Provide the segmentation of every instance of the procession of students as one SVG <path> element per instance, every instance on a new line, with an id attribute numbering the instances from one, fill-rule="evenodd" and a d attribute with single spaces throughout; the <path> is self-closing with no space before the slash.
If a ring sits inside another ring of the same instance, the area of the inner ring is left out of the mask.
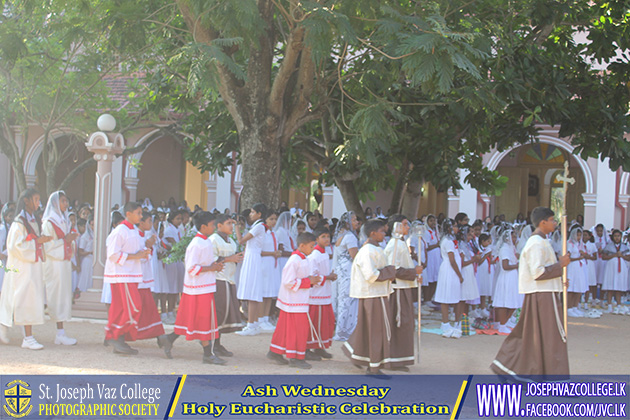
<path id="1" fill-rule="evenodd" d="M 202 362 L 220 365 L 235 354 L 221 344 L 221 334 L 234 333 L 244 336 L 273 333 L 267 358 L 279 364 L 310 369 L 309 362 L 333 357 L 328 351 L 334 341 L 343 341 L 343 351 L 354 365 L 367 368 L 367 374 L 382 375 L 381 369 L 404 370 L 415 361 L 416 312 L 441 310 L 441 333 L 446 338 L 462 338 L 462 317 L 489 319 L 498 334 L 509 335 L 517 327 L 518 313 L 528 292 L 519 281 L 519 258 L 539 231 L 524 223 L 489 225 L 478 220 L 471 224 L 463 212 L 440 223 L 433 214 L 415 221 L 399 214 L 365 221 L 350 211 L 329 222 L 318 214 L 282 207 L 278 212 L 258 203 L 241 216 L 196 209 L 192 216 L 187 208 L 155 208 L 146 200 L 143 204 L 131 202 L 112 214 L 112 230 L 108 237 L 102 302 L 109 304 L 105 343 L 116 353 L 133 355 L 139 352 L 128 344 L 136 340 L 155 338 L 167 357 L 176 356 L 175 341 L 181 334 L 188 340 L 199 340 L 203 348 Z M 8 342 L 7 328 L 22 326 L 24 349 L 39 350 L 45 346 L 32 335 L 32 326 L 44 323 L 46 313 L 57 326 L 54 344 L 71 346 L 78 342 L 63 327 L 71 318 L 72 300 L 90 288 L 94 245 L 93 218 L 84 208 L 72 209 L 63 190 L 50 195 L 40 220 L 40 194 L 30 188 L 22 193 L 16 207 L 3 206 L 0 234 L 2 241 L 2 287 L 0 297 L 0 341 Z M 577 222 L 569 227 L 568 254 L 568 313 L 575 317 L 599 317 L 604 312 L 627 314 L 622 300 L 628 289 L 630 252 L 620 231 L 607 232 L 602 224 L 585 231 Z M 166 258 L 184 238 L 190 239 L 181 262 Z M 559 237 L 556 226 L 543 239 L 559 258 Z M 174 332 L 166 335 L 163 324 L 173 324 Z"/>

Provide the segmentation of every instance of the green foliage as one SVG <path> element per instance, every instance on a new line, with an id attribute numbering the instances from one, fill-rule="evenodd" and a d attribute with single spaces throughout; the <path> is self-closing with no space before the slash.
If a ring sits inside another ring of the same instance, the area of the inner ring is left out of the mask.
<path id="1" fill-rule="evenodd" d="M 176 262 L 185 261 L 186 250 L 188 246 L 197 233 L 190 231 L 178 242 L 174 244 L 171 249 L 163 259 L 162 261 L 167 264 L 171 264 Z"/>
<path id="2" fill-rule="evenodd" d="M 430 181 L 440 190 L 462 187 L 457 168 L 468 169 L 466 181 L 483 193 L 499 194 L 507 180 L 484 168 L 480 157 L 492 149 L 533 141 L 539 123 L 559 126 L 561 136 L 569 137 L 583 158 L 601 155 L 610 157 L 610 168 L 630 170 L 630 147 L 623 137 L 628 131 L 629 57 L 617 53 L 630 47 L 628 2 L 551 2 L 547 0 L 499 1 L 440 0 L 415 2 L 357 0 L 340 2 L 330 0 L 295 2 L 286 0 L 262 1 L 190 0 L 182 3 L 193 10 L 194 27 L 183 22 L 183 12 L 165 0 L 152 5 L 170 25 L 162 29 L 146 86 L 145 103 L 140 107 L 155 113 L 168 108 L 182 117 L 176 129 L 188 135 L 186 157 L 201 169 L 221 171 L 239 159 L 243 141 L 238 132 L 249 124 L 267 123 L 253 117 L 259 113 L 274 119 L 279 131 L 259 141 L 275 141 L 286 134 L 292 140 L 280 147 L 284 187 L 297 185 L 304 180 L 306 161 L 315 162 L 329 185 L 337 178 L 353 179 L 358 194 L 364 197 L 381 188 L 392 188 L 399 174 L 411 181 Z M 307 32 L 300 52 L 309 52 L 315 66 L 313 92 L 307 92 L 309 105 L 294 132 L 280 132 L 302 93 L 297 80 L 302 64 L 298 58 L 290 78 L 277 80 L 288 55 L 291 36 L 303 29 Z M 282 108 L 269 115 L 267 99 L 275 83 L 282 83 Z M 589 44 L 576 42 L 576 31 L 588 31 Z M 201 28 L 211 41 L 192 36 L 191 30 Z M 591 63 L 608 63 L 607 71 L 592 68 Z M 20 52 L 20 45 L 6 45 L 14 55 Z M 263 96 L 246 96 L 259 87 Z"/>

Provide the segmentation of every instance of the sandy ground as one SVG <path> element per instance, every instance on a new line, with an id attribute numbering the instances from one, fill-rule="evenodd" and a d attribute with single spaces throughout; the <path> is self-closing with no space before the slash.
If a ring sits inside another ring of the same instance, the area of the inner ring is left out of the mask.
<path id="1" fill-rule="evenodd" d="M 333 360 L 312 363 L 314 367 L 308 371 L 268 363 L 266 356 L 272 334 L 245 337 L 229 334 L 223 336 L 222 343 L 235 354 L 225 366 L 206 365 L 201 363 L 202 350 L 197 342 L 187 342 L 181 338 L 175 343 L 172 360 L 167 360 L 155 340 L 138 341 L 132 345 L 141 352 L 136 356 L 124 356 L 113 354 L 110 347 L 103 347 L 104 321 L 86 320 L 74 320 L 66 324 L 67 334 L 79 340 L 76 346 L 67 347 L 54 344 L 55 325 L 51 322 L 34 327 L 34 335 L 45 347 L 41 352 L 21 349 L 21 332 L 17 327 L 10 330 L 10 345 L 0 345 L 0 371 L 4 374 L 254 374 L 361 374 L 362 372 L 351 365 L 341 351 L 341 343 L 335 342 L 332 347 Z M 628 349 L 630 345 L 630 316 L 604 314 L 600 319 L 569 319 L 569 351 L 571 374 L 630 374 L 630 366 L 627 362 Z M 421 339 L 421 363 L 411 366 L 410 374 L 490 374 L 489 366 L 505 337 L 478 335 L 454 339 L 446 339 L 434 334 L 423 333 Z M 426 319 L 422 327 L 438 327 L 439 323 Z"/>

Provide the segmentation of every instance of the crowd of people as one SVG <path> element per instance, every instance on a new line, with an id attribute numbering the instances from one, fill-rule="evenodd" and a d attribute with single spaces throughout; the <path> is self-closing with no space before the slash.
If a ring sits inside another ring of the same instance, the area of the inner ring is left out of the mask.
<path id="1" fill-rule="evenodd" d="M 318 211 L 306 212 L 296 202 L 291 209 L 284 202 L 278 210 L 259 203 L 241 212 L 193 209 L 172 199 L 157 206 L 147 199 L 113 208 L 101 302 L 108 304 L 108 320 L 104 344 L 121 354 L 136 354 L 129 341 L 155 338 L 169 359 L 178 336 L 202 342 L 204 363 L 223 364 L 234 354 L 221 344 L 220 335 L 233 332 L 244 337 L 273 332 L 267 357 L 277 363 L 310 369 L 309 362 L 333 357 L 327 350 L 335 340 L 343 343 L 343 351 L 354 365 L 367 367 L 368 374 L 382 374 L 381 368 L 404 371 L 414 360 L 415 313 L 441 313 L 441 334 L 448 338 L 462 338 L 462 317 L 486 319 L 498 334 L 508 335 L 516 325 L 525 294 L 519 287 L 519 257 L 535 228 L 521 215 L 511 224 L 503 216 L 472 221 L 462 212 L 453 217 L 428 215 L 417 219 L 398 214 L 385 216 L 380 207 L 360 215 L 349 212 L 327 221 Z M 4 270 L 0 270 L 0 341 L 8 342 L 7 327 L 23 326 L 23 348 L 36 350 L 44 347 L 32 335 L 32 326 L 44 323 L 45 311 L 57 325 L 56 344 L 73 346 L 78 341 L 66 334 L 63 324 L 71 319 L 72 302 L 92 286 L 94 224 L 91 206 L 69 201 L 63 191 L 54 192 L 42 207 L 38 191 L 27 189 L 16 203 L 3 205 L 0 229 L 1 257 Z M 630 315 L 622 300 L 629 290 L 630 252 L 623 232 L 600 225 L 586 230 L 578 218 L 569 226 L 568 253 L 568 314 L 574 317 L 599 317 L 605 312 Z M 558 258 L 563 250 L 560 229 L 545 234 Z M 174 324 L 174 332 L 166 335 L 162 324 Z"/>

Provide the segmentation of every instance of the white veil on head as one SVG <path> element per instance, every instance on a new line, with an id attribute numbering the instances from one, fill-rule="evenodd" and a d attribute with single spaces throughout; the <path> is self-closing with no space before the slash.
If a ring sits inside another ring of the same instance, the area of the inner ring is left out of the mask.
<path id="1" fill-rule="evenodd" d="M 65 196 L 65 193 L 62 191 L 54 191 L 50 196 L 45 209 L 42 219 L 43 223 L 50 221 L 64 232 L 64 234 L 68 234 L 70 230 L 70 223 L 68 217 L 68 210 L 62 212 L 60 208 L 60 200 L 61 196 Z"/>
<path id="2" fill-rule="evenodd" d="M 514 249 L 514 245 L 512 239 L 513 228 L 509 224 L 505 224 L 500 227 L 499 232 L 499 237 L 497 245 L 497 250 L 499 250 L 506 244 Z"/>
<path id="3" fill-rule="evenodd" d="M 550 241 L 553 249 L 558 254 L 562 253 L 562 237 L 560 229 L 556 229 L 551 235 Z"/>
<path id="4" fill-rule="evenodd" d="M 301 218 L 297 217 L 293 222 L 290 229 L 289 234 L 289 235 L 292 240 L 296 247 L 297 245 L 298 229 L 298 225 L 299 223 L 303 223 L 307 224 Z"/>
<path id="5" fill-rule="evenodd" d="M 570 232 L 569 236 L 568 241 L 574 243 L 579 247 L 583 244 L 582 240 L 578 241 L 577 236 L 579 231 L 580 233 L 583 231 L 582 227 L 578 224 L 576 223 L 570 227 Z"/>
<path id="6" fill-rule="evenodd" d="M 611 241 L 610 236 L 606 227 L 603 223 L 599 223 L 595 225 L 590 229 L 590 230 L 594 238 L 594 240 L 597 244 L 599 237 L 596 232 L 596 228 L 601 225 L 603 229 L 602 237 L 601 238 L 603 243 L 603 247 L 605 247 L 607 243 Z"/>
<path id="7" fill-rule="evenodd" d="M 86 230 L 85 232 L 91 240 L 92 239 L 94 238 L 94 234 L 93 230 L 90 225 L 90 222 L 94 220 L 91 216 L 86 222 Z"/>
<path id="8" fill-rule="evenodd" d="M 147 208 L 149 212 L 150 211 L 153 210 L 153 206 L 151 200 L 147 197 L 146 197 L 143 202 L 142 205 L 143 208 Z"/>
<path id="9" fill-rule="evenodd" d="M 533 226 L 529 224 L 522 228 L 518 242 L 517 247 L 517 252 L 520 254 L 523 249 L 524 248 L 527 241 L 531 236 L 533 232 Z"/>
<path id="10" fill-rule="evenodd" d="M 289 211 L 285 211 L 279 215 L 276 224 L 274 228 L 274 232 L 278 232 L 278 230 L 283 229 L 289 234 L 292 229 L 291 220 L 291 215 Z M 296 227 L 296 234 L 297 232 L 297 225 Z"/>
<path id="11" fill-rule="evenodd" d="M 11 202 L 6 202 L 8 203 L 5 203 L 0 214 L 1 222 L 6 228 L 7 232 L 8 232 L 10 226 L 11 225 L 7 223 L 6 218 L 8 214 L 12 211 L 15 215 L 15 208 Z"/>

